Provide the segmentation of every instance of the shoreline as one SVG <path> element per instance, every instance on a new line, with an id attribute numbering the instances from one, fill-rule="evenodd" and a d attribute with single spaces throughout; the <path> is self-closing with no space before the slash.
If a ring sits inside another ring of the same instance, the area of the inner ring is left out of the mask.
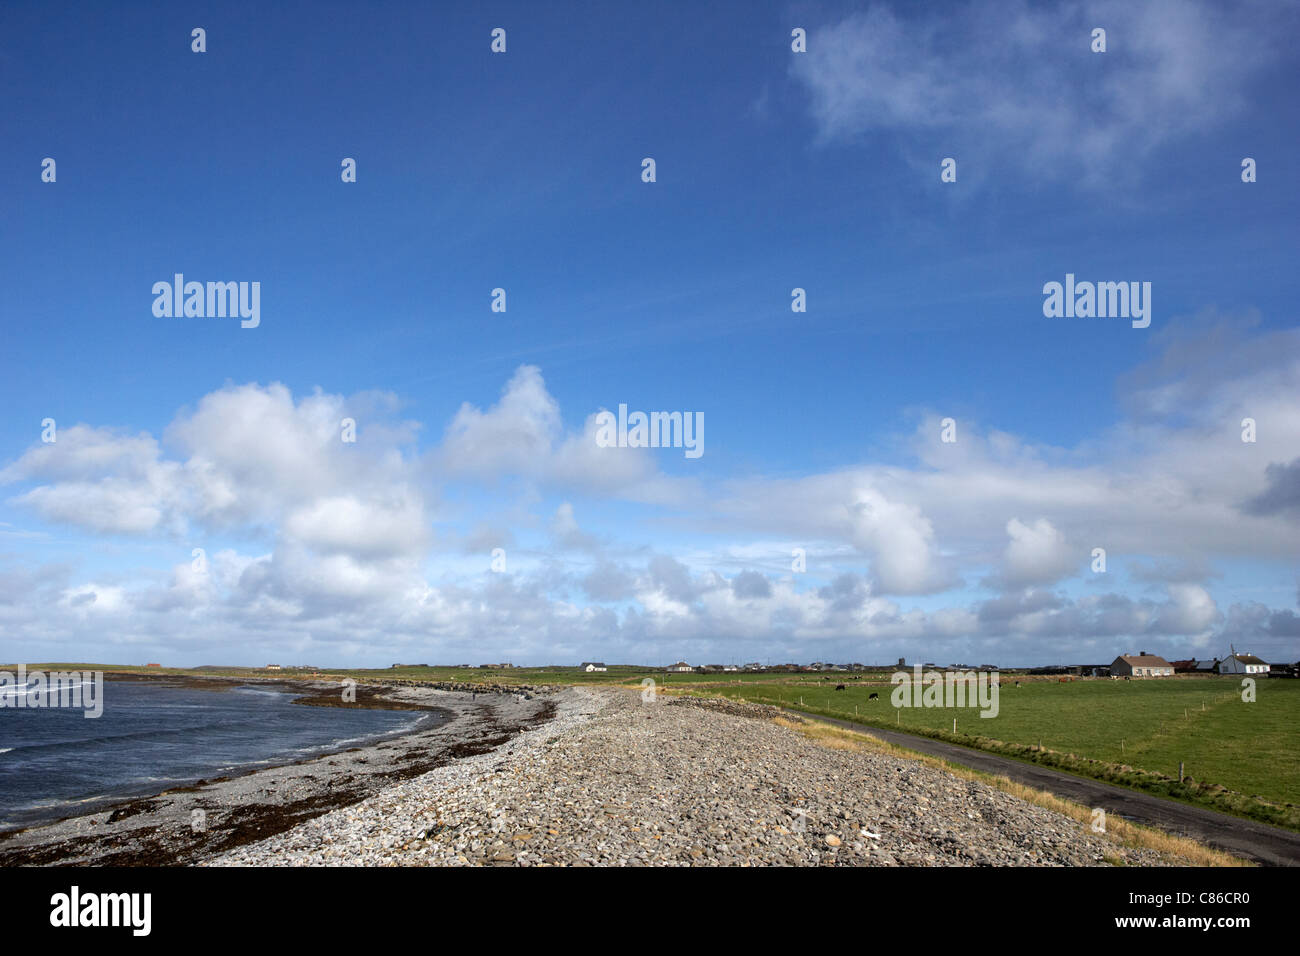
<path id="1" fill-rule="evenodd" d="M 267 765 L 250 765 L 247 771 L 165 788 L 150 794 L 117 798 L 109 796 L 94 810 L 0 832 L 0 866 L 55 865 L 186 865 L 280 833 L 314 817 L 362 801 L 389 786 L 463 757 L 491 751 L 523 731 L 546 723 L 554 713 L 554 702 L 531 688 L 508 693 L 460 692 L 376 682 L 356 683 L 356 703 L 343 704 L 337 680 L 248 680 L 241 678 L 127 674 L 113 680 L 160 682 L 214 691 L 252 684 L 271 686 L 298 695 L 293 702 L 309 706 L 354 706 L 445 715 L 436 725 L 386 733 L 361 746 L 332 748 L 314 755 Z"/>

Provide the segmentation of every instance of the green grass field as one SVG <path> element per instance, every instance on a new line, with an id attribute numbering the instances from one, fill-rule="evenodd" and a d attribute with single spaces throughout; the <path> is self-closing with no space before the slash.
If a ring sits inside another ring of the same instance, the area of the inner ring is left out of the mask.
<path id="1" fill-rule="evenodd" d="M 1259 680 L 1255 703 L 1242 702 L 1240 680 L 1229 677 L 1123 681 L 1023 681 L 1021 687 L 1004 678 L 1000 687 L 998 716 L 982 719 L 977 708 L 894 708 L 889 683 L 847 682 L 845 691 L 834 691 L 834 682 L 802 675 L 798 679 L 742 685 L 714 684 L 708 690 L 712 693 L 956 740 L 979 737 L 1145 770 L 1177 778 L 1180 760 L 1187 774 L 1202 785 L 1215 785 L 1278 804 L 1300 804 L 1300 681 Z M 1062 767 L 1091 776 L 1086 767 Z M 878 701 L 868 701 L 870 692 L 880 693 Z"/>

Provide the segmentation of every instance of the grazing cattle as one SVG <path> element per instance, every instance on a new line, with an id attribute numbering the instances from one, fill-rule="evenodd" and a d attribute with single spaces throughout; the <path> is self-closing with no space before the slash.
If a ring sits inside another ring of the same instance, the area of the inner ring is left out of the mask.
<path id="1" fill-rule="evenodd" d="M 1020 681 L 1016 680 L 1018 681 L 1015 681 L 1015 686 L 1018 687 L 1020 686 Z"/>
<path id="2" fill-rule="evenodd" d="M 836 691 L 844 691 L 846 688 L 844 684 L 838 684 L 835 688 Z"/>
<path id="3" fill-rule="evenodd" d="M 869 700 L 879 700 L 879 694 L 874 692 L 869 695 Z"/>

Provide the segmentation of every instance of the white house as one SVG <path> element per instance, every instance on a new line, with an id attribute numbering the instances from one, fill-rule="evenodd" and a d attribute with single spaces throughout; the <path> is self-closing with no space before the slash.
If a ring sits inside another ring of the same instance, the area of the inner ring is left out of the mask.
<path id="1" fill-rule="evenodd" d="M 669 672 L 675 672 L 680 673 L 691 672 L 695 669 L 690 665 L 683 661 L 679 661 L 665 669 Z"/>
<path id="2" fill-rule="evenodd" d="M 583 662 L 581 665 L 582 670 L 588 673 L 597 672 L 606 672 L 608 668 L 604 663 L 598 662 Z"/>
<path id="3" fill-rule="evenodd" d="M 1220 661 L 1218 667 L 1218 673 L 1223 674 L 1269 674 L 1270 665 L 1257 657 L 1249 654 L 1234 654 Z"/>

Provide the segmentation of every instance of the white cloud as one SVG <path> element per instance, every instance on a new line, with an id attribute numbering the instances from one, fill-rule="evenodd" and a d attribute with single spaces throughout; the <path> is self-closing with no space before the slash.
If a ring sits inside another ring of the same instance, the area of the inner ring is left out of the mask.
<path id="1" fill-rule="evenodd" d="M 491 409 L 461 406 L 439 447 L 416 451 L 416 423 L 394 421 L 395 397 L 344 398 L 319 392 L 296 399 L 282 385 L 227 386 L 177 415 L 162 444 L 151 437 L 80 425 L 61 430 L 57 445 L 32 447 L 0 473 L 17 490 L 11 501 L 48 520 L 148 542 L 147 566 L 163 547 L 177 549 L 159 568 L 117 564 L 113 575 L 67 565 L 12 570 L 0 555 L 0 641 L 18 646 L 65 647 L 72 640 L 156 646 L 213 662 L 317 656 L 319 663 L 372 657 L 557 661 L 588 656 L 641 660 L 685 656 L 888 660 L 924 648 L 995 660 L 1106 658 L 1127 645 L 1199 647 L 1231 633 L 1296 644 L 1295 614 L 1238 602 L 1223 614 L 1213 567 L 1236 556 L 1294 564 L 1300 540 L 1285 514 L 1256 514 L 1247 504 L 1280 485 L 1276 466 L 1300 458 L 1300 355 L 1295 331 L 1272 333 L 1211 315 L 1165 335 L 1157 358 L 1123 379 L 1120 398 L 1130 417 L 1073 448 L 1050 447 L 963 420 L 956 445 L 940 444 L 937 416 L 923 416 L 913 438 L 911 464 L 866 464 L 806 476 L 709 482 L 665 478 L 642 450 L 597 449 L 586 428 L 570 431 L 537 369 L 520 368 Z M 1106 547 L 1112 563 L 1131 561 L 1134 575 L 1094 576 L 1086 570 L 1092 546 Z M 979 575 L 998 592 L 983 601 L 946 588 Z M 1251 409 L 1260 423 L 1258 443 L 1240 442 L 1239 419 Z M 489 573 L 487 552 L 508 545 L 509 574 Z M 1205 325 L 1226 324 L 1211 350 L 1190 343 Z M 339 420 L 358 417 L 359 442 L 340 442 Z M 210 548 L 205 575 L 188 561 L 194 545 Z M 807 573 L 790 568 L 794 547 L 807 552 Z M 452 499 L 455 527 L 434 503 Z M 1134 579 L 1141 597 L 1115 592 Z"/>
<path id="2" fill-rule="evenodd" d="M 957 156 L 968 173 L 983 165 L 1011 163 L 1023 174 L 1044 178 L 1080 178 L 1098 185 L 1141 165 L 1134 160 L 1223 120 L 1243 101 L 1249 83 L 1273 58 L 1277 37 L 1266 24 L 1284 24 L 1284 16 L 1274 4 L 1251 4 L 1237 8 L 1190 0 L 1070 3 L 1042 6 L 1019 0 L 981 0 L 938 8 L 876 3 L 839 21 L 810 31 L 807 53 L 793 58 L 791 72 L 807 89 L 819 134 L 824 141 L 847 139 L 881 130 L 907 132 L 937 176 L 939 156 Z M 1091 53 L 1091 30 L 1099 25 L 1107 30 L 1107 52 Z"/>
<path id="3" fill-rule="evenodd" d="M 1010 540 L 1004 556 L 1003 568 L 998 576 L 998 586 L 1013 588 L 1054 583 L 1080 564 L 1080 555 L 1068 546 L 1062 534 L 1046 518 L 1038 518 L 1031 527 L 1012 517 L 1005 527 Z"/>

